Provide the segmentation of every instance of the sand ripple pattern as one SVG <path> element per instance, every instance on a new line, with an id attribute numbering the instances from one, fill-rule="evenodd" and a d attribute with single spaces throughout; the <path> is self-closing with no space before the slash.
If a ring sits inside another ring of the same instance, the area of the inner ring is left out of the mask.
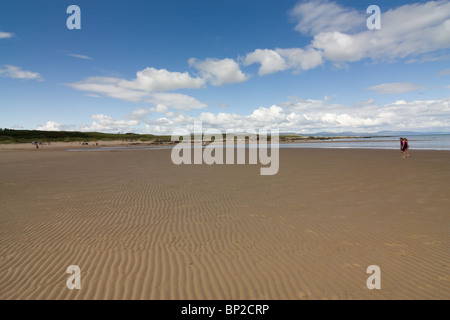
<path id="1" fill-rule="evenodd" d="M 176 166 L 171 163 L 169 150 L 70 153 L 62 151 L 36 154 L 7 152 L 0 159 L 0 199 L 2 204 L 0 218 L 0 299 L 450 299 L 449 205 L 450 155 L 444 152 L 416 152 L 409 162 L 402 162 L 398 154 L 388 151 L 280 149 L 280 172 L 274 176 L 259 176 L 259 165 L 216 166 L 199 165 Z M 368 290 L 366 269 L 369 265 L 379 265 L 382 272 L 382 290 Z M 78 265 L 81 269 L 81 290 L 69 290 L 66 286 L 68 265 Z M 406 168 L 408 174 L 400 174 Z"/>

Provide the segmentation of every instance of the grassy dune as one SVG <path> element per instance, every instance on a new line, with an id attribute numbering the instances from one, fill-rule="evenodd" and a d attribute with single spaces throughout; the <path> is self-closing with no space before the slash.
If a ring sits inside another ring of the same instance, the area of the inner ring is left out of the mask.
<path id="1" fill-rule="evenodd" d="M 106 141 L 129 140 L 152 141 L 170 141 L 170 136 L 157 136 L 149 134 L 143 134 L 145 135 L 131 133 L 119 134 L 113 134 L 93 132 L 62 131 L 50 131 L 28 130 L 20 130 L 2 129 L 0 132 L 0 143 L 4 144 L 13 143 L 30 143 L 34 141 L 45 142 L 63 142 L 86 141 L 86 142 L 99 140 Z"/>

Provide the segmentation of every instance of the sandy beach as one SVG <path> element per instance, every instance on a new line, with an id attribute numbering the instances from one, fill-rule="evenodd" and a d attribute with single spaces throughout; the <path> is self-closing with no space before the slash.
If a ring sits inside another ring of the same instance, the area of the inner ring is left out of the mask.
<path id="1" fill-rule="evenodd" d="M 0 152 L 0 299 L 284 299 L 450 299 L 450 182 L 450 151 L 411 151 L 411 158 L 402 159 L 398 150 L 280 149 L 280 167 L 277 175 L 260 176 L 260 165 L 173 165 L 169 149 L 89 152 L 69 152 L 64 144 L 43 147 L 38 150 L 29 145 L 1 146 Z M 381 289 L 368 290 L 366 267 L 378 265 L 381 271 Z M 69 290 L 65 284 L 70 275 L 66 271 L 71 264 L 81 268 L 81 289 Z"/>

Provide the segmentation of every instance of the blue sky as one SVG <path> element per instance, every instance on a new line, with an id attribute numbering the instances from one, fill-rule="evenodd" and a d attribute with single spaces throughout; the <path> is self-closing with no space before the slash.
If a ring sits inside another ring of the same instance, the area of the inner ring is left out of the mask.
<path id="1" fill-rule="evenodd" d="M 61 1 L 3 0 L 0 4 L 0 127 L 48 130 L 63 130 L 168 134 L 180 126 L 191 130 L 195 120 L 202 120 L 204 128 L 278 129 L 282 132 L 313 133 L 323 131 L 341 132 L 345 131 L 372 132 L 384 130 L 402 130 L 450 132 L 450 1 L 349 1 L 235 0 Z M 68 30 L 65 22 L 71 15 L 65 12 L 72 3 L 81 9 L 81 29 Z M 372 4 L 381 8 L 381 30 L 368 30 L 366 20 L 372 15 L 365 11 Z"/>

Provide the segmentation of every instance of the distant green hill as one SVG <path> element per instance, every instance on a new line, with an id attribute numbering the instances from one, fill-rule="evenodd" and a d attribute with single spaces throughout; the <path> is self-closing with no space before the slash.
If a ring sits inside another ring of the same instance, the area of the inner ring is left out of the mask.
<path id="1" fill-rule="evenodd" d="M 29 130 L 0 129 L 0 144 L 17 143 L 30 143 L 34 141 L 45 142 L 81 142 L 104 141 L 121 141 L 125 140 L 130 141 L 152 141 L 153 143 L 166 142 L 171 142 L 171 135 L 160 136 L 149 134 L 136 134 L 132 133 L 118 134 L 113 134 L 94 132 L 62 131 L 51 131 Z M 324 140 L 333 139 L 333 137 L 323 137 L 311 136 L 307 137 L 293 134 L 283 134 L 279 136 L 280 141 L 311 140 Z M 334 137 L 334 139 L 345 138 L 341 136 L 339 137 Z M 225 139 L 227 135 L 223 134 L 223 138 Z M 267 138 L 271 140 L 270 133 Z"/>
<path id="2" fill-rule="evenodd" d="M 149 134 L 135 134 L 131 133 L 119 134 L 113 134 L 93 132 L 62 131 L 52 131 L 24 130 L 1 129 L 0 132 L 0 143 L 4 144 L 7 143 L 30 143 L 34 141 L 45 142 L 72 142 L 83 141 L 87 142 L 94 141 L 134 140 L 147 141 L 156 140 L 160 142 L 170 141 L 171 136 L 157 136 Z"/>

